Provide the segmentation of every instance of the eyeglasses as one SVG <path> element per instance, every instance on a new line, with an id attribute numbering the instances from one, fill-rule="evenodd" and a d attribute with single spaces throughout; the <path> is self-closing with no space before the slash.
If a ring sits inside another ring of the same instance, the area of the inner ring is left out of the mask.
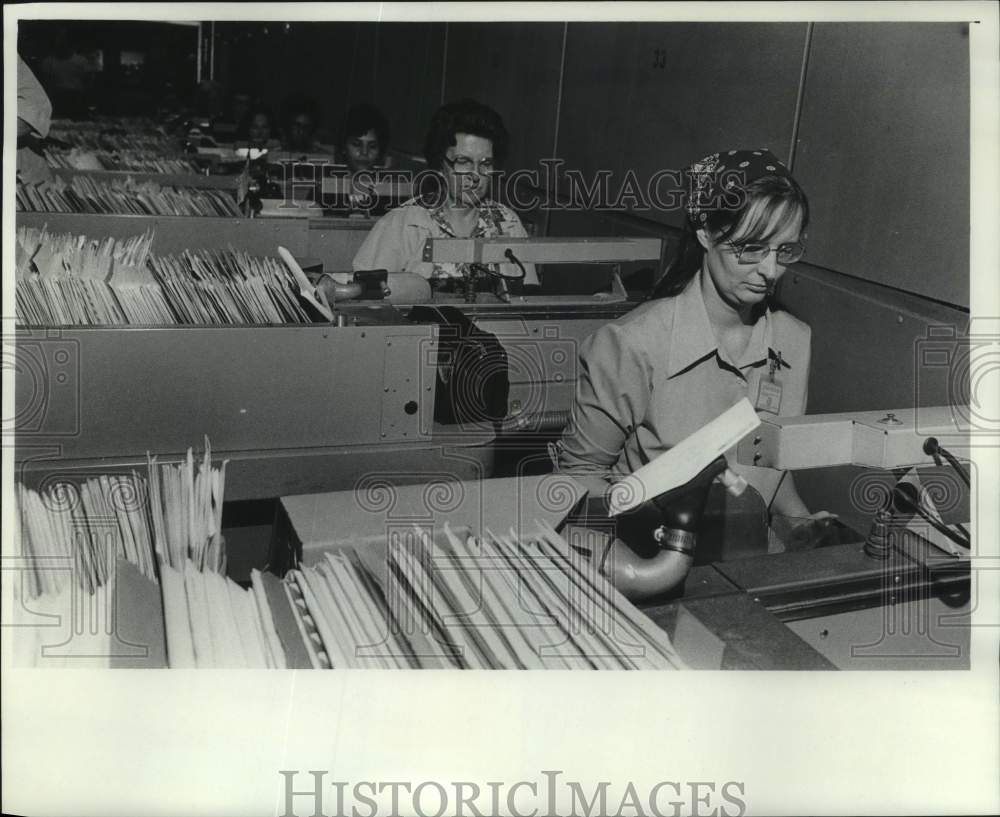
<path id="1" fill-rule="evenodd" d="M 787 243 L 774 248 L 769 245 L 756 243 L 738 244 L 727 242 L 737 257 L 737 262 L 742 265 L 758 264 L 768 258 L 773 249 L 776 253 L 776 260 L 778 264 L 787 265 L 794 263 L 800 260 L 804 254 L 805 248 L 801 242 Z"/>
<path id="2" fill-rule="evenodd" d="M 457 173 L 468 173 L 477 172 L 482 175 L 488 175 L 495 172 L 494 162 L 492 158 L 485 158 L 477 162 L 467 157 L 459 156 L 452 159 L 444 156 L 444 162 Z"/>

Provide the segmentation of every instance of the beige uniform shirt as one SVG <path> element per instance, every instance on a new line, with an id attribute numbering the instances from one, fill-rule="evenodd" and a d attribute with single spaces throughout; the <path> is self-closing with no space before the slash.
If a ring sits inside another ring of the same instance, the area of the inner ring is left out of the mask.
<path id="1" fill-rule="evenodd" d="M 454 237 L 446 223 L 431 210 L 413 199 L 390 211 L 377 222 L 357 252 L 352 265 L 354 270 L 385 269 L 391 272 L 412 272 L 427 278 L 453 278 L 462 276 L 457 264 L 427 262 L 422 259 L 426 238 Z M 492 238 L 502 236 L 524 238 L 527 234 L 517 214 L 502 204 L 491 202 L 483 206 L 472 237 Z M 538 284 L 538 278 L 533 264 L 525 264 L 524 284 Z M 512 264 L 505 263 L 497 265 L 501 274 L 507 276 L 516 276 L 519 270 Z"/>
<path id="2" fill-rule="evenodd" d="M 593 491 L 594 477 L 615 482 L 672 447 L 747 396 L 762 418 L 778 415 L 793 416 L 805 413 L 810 355 L 810 327 L 786 313 L 767 310 L 753 327 L 750 340 L 740 361 L 731 361 L 719 344 L 710 325 L 702 294 L 700 272 L 680 295 L 646 303 L 621 318 L 600 328 L 582 344 L 573 414 L 557 445 L 558 471 L 582 478 Z M 730 464 L 770 503 L 781 474 L 772 469 L 736 465 L 731 455 Z M 773 383 L 780 386 L 780 405 L 773 403 L 774 387 L 766 391 L 772 398 L 766 410 L 759 395 L 762 380 L 770 382 L 773 367 Z"/>

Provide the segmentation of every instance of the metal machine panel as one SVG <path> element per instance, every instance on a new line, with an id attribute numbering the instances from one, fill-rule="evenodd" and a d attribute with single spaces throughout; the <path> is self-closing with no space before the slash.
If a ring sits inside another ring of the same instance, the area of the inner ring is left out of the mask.
<path id="1" fill-rule="evenodd" d="M 898 409 L 887 412 L 867 412 L 854 415 L 856 425 L 854 434 L 855 444 L 853 464 L 871 467 L 892 468 L 904 465 L 927 464 L 931 458 L 923 451 L 924 440 L 931 436 L 953 437 L 960 430 L 954 418 L 960 411 L 947 406 L 922 408 L 918 411 L 912 408 Z"/>
<path id="2" fill-rule="evenodd" d="M 842 670 L 968 670 L 970 661 L 970 611 L 968 603 L 954 609 L 939 598 L 925 597 L 880 607 L 857 610 L 786 623 L 787 627 Z"/>
<path id="3" fill-rule="evenodd" d="M 308 219 L 306 238 L 306 255 L 321 261 L 325 271 L 346 271 L 352 269 L 353 259 L 377 219 L 329 218 Z"/>
<path id="4" fill-rule="evenodd" d="M 275 256 L 279 245 L 287 248 L 296 256 L 314 255 L 309 251 L 310 243 L 305 219 L 254 219 L 214 217 L 156 216 L 93 214 L 18 212 L 15 219 L 18 226 L 47 227 L 49 232 L 78 234 L 93 238 L 105 237 L 124 238 L 142 234 L 148 230 L 153 231 L 152 252 L 159 254 L 180 253 L 187 249 L 233 247 L 253 255 Z"/>
<path id="5" fill-rule="evenodd" d="M 398 333 L 387 335 L 384 340 L 384 367 L 382 380 L 381 417 L 380 437 L 384 440 L 403 440 L 429 437 L 432 431 L 436 369 L 436 336 L 423 327 L 424 333 L 418 335 L 400 326 Z"/>
<path id="6" fill-rule="evenodd" d="M 508 262 L 505 253 L 510 249 L 523 263 L 569 263 L 573 262 L 602 263 L 641 260 L 659 260 L 662 246 L 660 238 L 638 237 L 603 237 L 599 238 L 563 238 L 427 239 L 423 251 L 423 261 L 459 263 L 467 262 L 492 263 Z"/>
<path id="7" fill-rule="evenodd" d="M 741 463 L 773 468 L 790 469 L 820 467 L 849 461 L 852 453 L 853 436 L 851 420 L 843 415 L 813 415 L 807 419 L 799 417 L 767 419 L 753 433 L 742 440 L 738 447 L 738 456 Z"/>
<path id="8" fill-rule="evenodd" d="M 885 411 L 782 417 L 765 420 L 755 432 L 742 440 L 736 453 L 742 464 L 793 470 L 846 465 L 851 464 L 874 468 L 893 468 L 931 463 L 931 458 L 923 450 L 924 439 L 931 436 L 954 437 L 959 428 L 954 417 L 960 411 L 952 407 L 944 406 L 918 409 L 904 408 Z"/>
<path id="9" fill-rule="evenodd" d="M 509 402 L 512 415 L 533 416 L 556 411 L 567 411 L 571 408 L 577 373 L 579 344 L 591 333 L 605 323 L 606 319 L 553 320 L 525 318 L 505 321 L 484 319 L 477 322 L 481 329 L 495 334 L 507 353 L 510 370 L 511 391 Z"/>
<path id="10" fill-rule="evenodd" d="M 643 612 L 674 639 L 680 634 L 678 649 L 684 648 L 683 657 L 693 656 L 695 668 L 706 668 L 706 653 L 717 653 L 721 645 L 722 651 L 717 666 L 722 669 L 755 670 L 830 670 L 836 668 L 827 659 L 785 626 L 762 605 L 745 593 L 734 592 L 676 601 L 661 605 L 642 607 Z M 712 637 L 706 638 L 703 632 L 690 635 L 683 632 L 685 613 L 694 617 Z"/>
<path id="11" fill-rule="evenodd" d="M 433 326 L 285 326 L 259 327 L 71 329 L 18 332 L 15 384 L 19 412 L 14 423 L 18 447 L 55 445 L 65 460 L 184 451 L 207 434 L 218 451 L 240 451 L 380 443 L 385 423 L 394 424 L 400 438 L 419 438 L 418 413 L 409 414 L 406 402 L 428 403 L 424 410 L 433 414 L 433 391 L 406 390 L 404 377 L 417 378 L 415 348 L 435 337 Z M 380 412 L 388 387 L 407 399 L 392 401 Z M 402 357 L 389 351 L 411 347 Z"/>

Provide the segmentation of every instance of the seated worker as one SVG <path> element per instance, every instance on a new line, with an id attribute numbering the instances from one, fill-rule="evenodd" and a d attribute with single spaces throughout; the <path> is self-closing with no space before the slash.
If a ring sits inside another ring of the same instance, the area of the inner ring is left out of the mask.
<path id="1" fill-rule="evenodd" d="M 371 170 L 376 167 L 388 167 L 386 163 L 390 132 L 387 120 L 377 108 L 368 104 L 357 104 L 349 109 L 342 124 L 337 146 L 337 160 L 347 166 L 350 173 Z"/>
<path id="2" fill-rule="evenodd" d="M 17 146 L 16 177 L 21 183 L 30 184 L 52 181 L 53 175 L 43 154 L 42 142 L 48 135 L 50 129 L 52 113 L 52 105 L 44 89 L 26 63 L 18 55 L 17 72 Z"/>
<path id="3" fill-rule="evenodd" d="M 244 91 L 239 91 L 231 95 L 226 112 L 213 122 L 213 135 L 217 142 L 231 142 L 238 138 L 240 130 L 244 129 L 253 106 L 253 100 L 250 94 Z"/>
<path id="4" fill-rule="evenodd" d="M 424 242 L 428 237 L 526 237 L 526 232 L 518 216 L 508 208 L 490 198 L 491 179 L 506 157 L 509 137 L 500 115 L 489 107 L 473 100 L 464 100 L 442 106 L 434 115 L 426 139 L 424 151 L 431 177 L 421 193 L 385 215 L 374 226 L 352 261 L 354 270 L 386 269 L 390 272 L 414 272 L 430 280 L 433 288 L 447 290 L 500 276 L 509 281 L 521 279 L 525 285 L 538 284 L 538 278 L 533 265 L 524 263 L 523 269 L 509 263 L 486 265 L 424 262 L 422 258 Z"/>
<path id="5" fill-rule="evenodd" d="M 296 155 L 306 155 L 327 152 L 317 139 L 317 134 L 321 119 L 320 111 L 314 99 L 300 95 L 294 95 L 287 98 L 282 107 L 282 116 L 283 130 L 281 141 L 283 151 Z"/>
<path id="6" fill-rule="evenodd" d="M 296 94 L 286 98 L 282 106 L 282 132 L 280 149 L 269 151 L 268 164 L 282 166 L 275 177 L 288 193 L 287 185 L 294 179 L 295 184 L 291 194 L 296 201 L 319 202 L 321 195 L 322 165 L 332 160 L 333 149 L 320 143 L 316 137 L 322 116 L 314 98 Z"/>
<path id="7" fill-rule="evenodd" d="M 706 157 L 687 170 L 692 183 L 685 234 L 678 254 L 658 288 L 658 297 L 599 329 L 583 342 L 572 416 L 553 450 L 557 470 L 581 480 L 594 496 L 660 455 L 747 396 L 762 417 L 805 413 L 810 359 L 810 327 L 788 314 L 771 308 L 769 299 L 788 265 L 801 259 L 809 216 L 807 197 L 785 167 L 771 152 L 763 149 L 726 151 Z M 775 513 L 802 523 L 830 517 L 825 512 L 811 515 L 799 496 L 791 473 L 730 463 Z"/>
<path id="8" fill-rule="evenodd" d="M 364 216 L 380 215 L 400 203 L 401 198 L 409 198 L 408 187 L 405 196 L 395 195 L 380 195 L 376 197 L 364 190 L 364 177 L 369 175 L 374 182 L 378 170 L 388 167 L 389 126 L 386 119 L 378 109 L 368 104 L 358 104 L 349 109 L 342 124 L 338 139 L 336 158 L 339 163 L 346 165 L 348 172 L 336 171 L 344 187 L 336 192 L 324 191 L 323 203 L 324 207 L 338 213 L 354 213 Z"/>
<path id="9" fill-rule="evenodd" d="M 245 114 L 236 131 L 236 142 L 238 146 L 243 147 L 274 149 L 280 145 L 276 132 L 276 120 L 270 108 L 262 104 L 258 104 L 250 107 Z"/>

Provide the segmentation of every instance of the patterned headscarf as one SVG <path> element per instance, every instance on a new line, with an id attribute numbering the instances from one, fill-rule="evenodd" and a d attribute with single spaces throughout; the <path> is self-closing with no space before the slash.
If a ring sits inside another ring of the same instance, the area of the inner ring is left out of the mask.
<path id="1" fill-rule="evenodd" d="M 689 182 L 689 193 L 687 203 L 688 216 L 694 226 L 699 227 L 707 220 L 709 212 L 738 208 L 742 202 L 741 192 L 746 185 L 764 176 L 791 177 L 788 169 L 769 149 L 759 149 L 731 150 L 712 154 L 692 164 L 686 171 Z"/>

